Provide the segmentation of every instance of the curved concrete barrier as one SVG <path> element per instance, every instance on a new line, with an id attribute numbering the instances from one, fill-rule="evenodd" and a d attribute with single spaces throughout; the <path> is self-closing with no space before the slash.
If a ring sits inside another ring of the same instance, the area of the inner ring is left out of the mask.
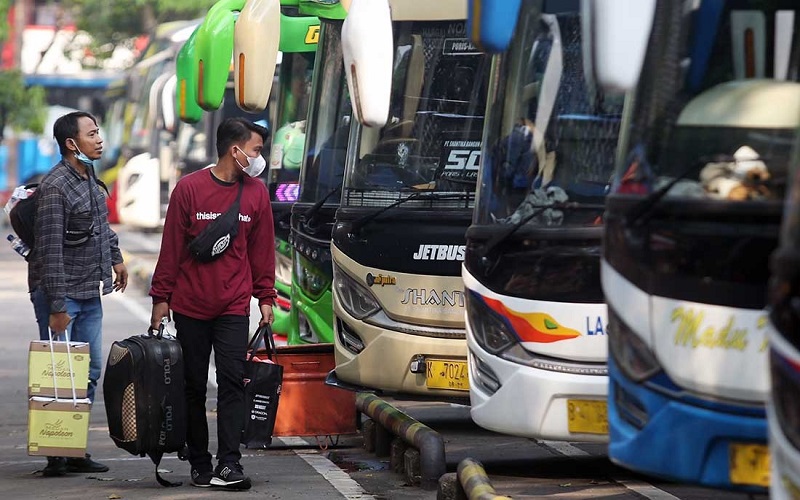
<path id="1" fill-rule="evenodd" d="M 356 398 L 356 406 L 358 410 L 367 415 L 410 445 L 419 450 L 421 486 L 427 489 L 436 489 L 439 478 L 446 472 L 445 450 L 442 438 L 440 434 L 421 423 L 372 394 L 359 393 Z"/>

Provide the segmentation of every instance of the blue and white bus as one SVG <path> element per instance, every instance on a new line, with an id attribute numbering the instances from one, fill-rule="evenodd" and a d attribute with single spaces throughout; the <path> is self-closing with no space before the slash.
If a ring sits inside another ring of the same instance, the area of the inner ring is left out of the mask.
<path id="1" fill-rule="evenodd" d="M 467 336 L 472 420 L 492 431 L 540 439 L 601 442 L 608 441 L 607 402 L 607 314 L 600 283 L 600 262 L 604 200 L 613 171 L 623 97 L 607 95 L 592 82 L 590 59 L 584 52 L 584 21 L 579 0 L 556 2 L 523 0 L 515 13 L 512 2 L 473 2 L 470 10 L 475 42 L 501 51 L 493 60 L 475 213 L 468 231 L 463 277 L 467 293 Z M 507 21 L 492 26 L 492 19 Z M 513 31 L 511 38 L 498 32 Z"/>
<path id="2" fill-rule="evenodd" d="M 606 202 L 602 284 L 609 312 L 609 457 L 616 463 L 639 472 L 683 482 L 756 491 L 769 487 L 770 470 L 765 409 L 769 386 L 767 363 L 769 325 L 766 308 L 769 257 L 777 245 L 782 206 L 796 129 L 800 123 L 800 83 L 796 83 L 800 42 L 796 1 L 641 0 L 632 10 L 614 12 L 612 8 L 627 2 L 598 2 L 596 22 L 596 63 L 604 81 L 632 91 L 624 113 L 615 176 Z M 628 33 L 621 24 L 637 27 L 643 36 L 639 43 L 623 37 Z M 638 83 L 629 77 L 638 72 Z"/>

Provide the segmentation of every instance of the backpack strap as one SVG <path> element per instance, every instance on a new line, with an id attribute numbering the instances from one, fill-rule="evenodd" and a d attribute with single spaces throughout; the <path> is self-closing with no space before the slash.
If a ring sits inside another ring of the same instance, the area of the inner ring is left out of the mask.
<path id="1" fill-rule="evenodd" d="M 159 465 L 163 456 L 163 453 L 149 453 L 148 455 L 155 465 L 155 474 L 157 482 L 162 486 L 167 487 L 177 487 L 182 485 L 182 481 L 177 481 L 175 482 L 169 481 L 160 476 L 159 469 Z"/>

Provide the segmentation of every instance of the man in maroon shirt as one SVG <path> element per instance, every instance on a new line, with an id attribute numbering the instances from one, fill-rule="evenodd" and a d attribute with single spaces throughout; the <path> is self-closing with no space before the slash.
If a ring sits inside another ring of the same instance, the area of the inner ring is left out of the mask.
<path id="1" fill-rule="evenodd" d="M 192 483 L 199 487 L 219 486 L 231 489 L 248 489 L 252 485 L 240 466 L 240 438 L 245 418 L 244 368 L 249 332 L 250 297 L 258 298 L 262 325 L 273 321 L 275 243 L 272 211 L 266 186 L 257 177 L 263 170 L 266 163 L 261 153 L 268 136 L 267 129 L 240 118 L 228 118 L 217 129 L 218 164 L 185 176 L 178 182 L 171 196 L 165 222 L 161 248 L 150 291 L 153 301 L 151 328 L 158 328 L 162 319 L 172 311 L 184 358 L 187 408 L 187 437 Z M 210 262 L 201 262 L 190 253 L 188 245 L 203 229 L 232 206 L 239 192 L 241 182 L 241 191 L 238 232 L 221 251 L 218 244 L 214 246 L 214 254 L 223 253 Z M 217 468 L 212 470 L 212 457 L 208 450 L 209 440 L 205 406 L 209 360 L 213 346 L 218 388 L 217 418 L 218 430 Z"/>

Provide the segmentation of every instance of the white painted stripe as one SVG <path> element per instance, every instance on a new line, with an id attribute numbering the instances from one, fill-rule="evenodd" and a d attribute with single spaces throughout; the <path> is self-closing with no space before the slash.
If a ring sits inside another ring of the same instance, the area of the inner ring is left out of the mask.
<path id="1" fill-rule="evenodd" d="M 324 456 L 319 454 L 306 451 L 302 452 L 295 451 L 295 454 L 304 460 L 322 476 L 340 493 L 347 499 L 357 500 L 375 500 L 375 497 L 366 493 L 364 489 L 345 472 Z"/>
<path id="2" fill-rule="evenodd" d="M 151 311 L 149 311 L 144 307 L 123 293 L 114 292 L 107 296 L 111 299 L 121 303 L 136 319 L 144 322 L 146 328 L 150 325 Z"/>
<path id="3" fill-rule="evenodd" d="M 644 497 L 653 500 L 679 500 L 677 497 L 650 484 L 643 481 L 633 480 L 620 480 L 612 478 L 615 482 Z M 565 456 L 572 457 L 579 457 L 590 456 L 590 453 L 580 449 L 567 442 L 537 440 L 537 442 Z"/>
<path id="4" fill-rule="evenodd" d="M 273 442 L 278 445 L 284 446 L 288 448 L 301 447 L 307 447 L 315 444 L 301 437 L 295 437 L 285 436 L 283 437 L 274 437 Z"/>
<path id="5" fill-rule="evenodd" d="M 650 484 L 642 481 L 630 480 L 616 480 L 614 481 L 624 486 L 628 489 L 636 493 L 652 500 L 679 500 L 677 497 Z"/>
<path id="6" fill-rule="evenodd" d="M 563 455 L 572 457 L 583 456 L 589 456 L 589 453 L 574 446 L 567 442 L 557 441 L 551 441 L 539 440 L 538 442 L 543 445 Z"/>

